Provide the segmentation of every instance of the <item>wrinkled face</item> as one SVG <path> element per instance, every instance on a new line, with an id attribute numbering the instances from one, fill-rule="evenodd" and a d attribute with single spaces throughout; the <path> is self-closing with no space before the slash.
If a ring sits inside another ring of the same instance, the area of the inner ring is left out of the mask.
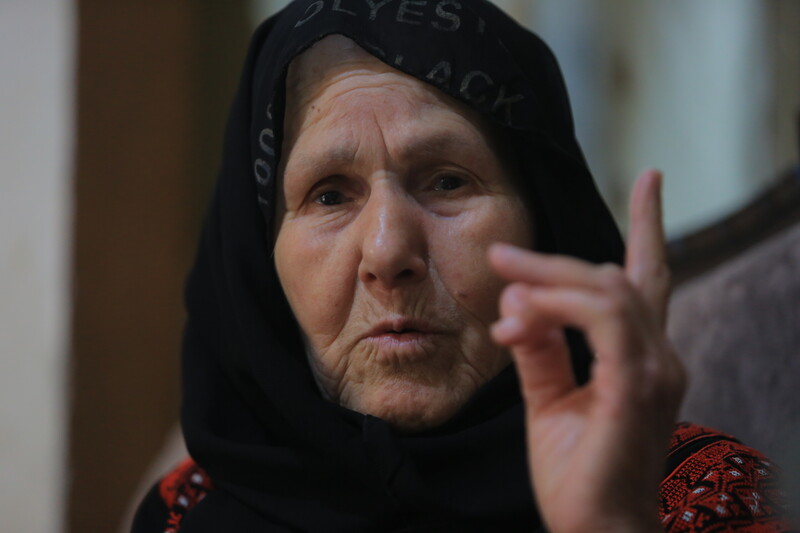
<path id="1" fill-rule="evenodd" d="M 486 259 L 487 246 L 496 241 L 532 246 L 530 219 L 476 114 L 414 78 L 390 68 L 342 37 L 332 36 L 322 40 L 292 63 L 287 81 L 287 103 L 275 248 L 275 261 L 280 281 L 305 338 L 310 365 L 323 394 L 343 406 L 388 420 L 401 430 L 416 430 L 438 425 L 454 414 L 479 387 L 500 372 L 510 361 L 508 354 L 491 341 L 487 326 L 497 318 L 497 300 L 504 284 L 491 272 Z"/>

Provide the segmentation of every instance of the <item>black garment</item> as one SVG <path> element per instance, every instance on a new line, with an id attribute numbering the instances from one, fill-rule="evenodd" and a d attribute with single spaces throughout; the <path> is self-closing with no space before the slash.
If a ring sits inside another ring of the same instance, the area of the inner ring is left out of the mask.
<path id="1" fill-rule="evenodd" d="M 271 256 L 275 178 L 283 128 L 285 72 L 291 59 L 327 34 L 342 33 L 388 64 L 438 88 L 498 123 L 506 132 L 522 171 L 521 190 L 534 211 L 537 248 L 598 262 L 622 260 L 623 248 L 616 226 L 596 190 L 574 135 L 567 95 L 556 61 L 544 43 L 485 0 L 298 0 L 260 26 L 253 38 L 227 129 L 222 167 L 186 295 L 188 314 L 183 353 L 183 428 L 189 452 L 218 487 L 189 514 L 180 531 L 310 531 L 314 532 L 391 531 L 534 531 L 539 521 L 528 479 L 524 442 L 523 410 L 512 366 L 484 386 L 454 418 L 438 428 L 413 435 L 398 435 L 387 422 L 346 409 L 322 399 L 307 365 L 294 320 L 280 288 Z M 576 336 L 572 345 L 576 372 L 583 381 L 588 371 L 587 349 Z"/>

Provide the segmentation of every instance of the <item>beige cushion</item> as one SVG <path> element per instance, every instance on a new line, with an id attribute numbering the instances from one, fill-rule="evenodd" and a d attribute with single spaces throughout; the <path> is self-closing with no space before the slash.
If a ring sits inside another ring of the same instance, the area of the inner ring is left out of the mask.
<path id="1" fill-rule="evenodd" d="M 669 333 L 689 372 L 691 381 L 682 410 L 682 418 L 731 433 L 746 443 L 774 457 L 794 457 L 800 440 L 800 304 L 800 224 L 796 224 L 703 275 L 681 286 L 674 295 L 670 309 Z"/>

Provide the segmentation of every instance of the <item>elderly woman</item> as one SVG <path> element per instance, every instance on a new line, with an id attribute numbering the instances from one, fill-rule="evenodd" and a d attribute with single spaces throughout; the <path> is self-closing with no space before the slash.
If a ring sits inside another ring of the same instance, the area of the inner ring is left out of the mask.
<path id="1" fill-rule="evenodd" d="M 156 485 L 139 509 L 134 532 L 311 531 L 637 531 L 722 529 L 741 525 L 783 531 L 775 506 L 779 497 L 767 459 L 727 437 L 696 426 L 673 424 L 684 386 L 683 370 L 663 334 L 667 286 L 659 203 L 660 175 L 646 171 L 634 188 L 629 248 L 625 255 L 617 229 L 597 193 L 574 136 L 566 94 L 555 60 L 542 42 L 483 0 L 402 1 L 298 0 L 261 26 L 253 40 L 228 126 L 222 170 L 187 291 L 188 323 L 185 333 L 183 431 L 192 457 Z"/>

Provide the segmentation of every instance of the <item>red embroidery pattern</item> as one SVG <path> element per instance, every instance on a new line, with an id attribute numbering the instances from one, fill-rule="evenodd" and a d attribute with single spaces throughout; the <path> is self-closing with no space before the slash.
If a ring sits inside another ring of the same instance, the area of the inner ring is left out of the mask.
<path id="1" fill-rule="evenodd" d="M 660 490 L 660 518 L 665 530 L 670 533 L 735 531 L 749 533 L 787 532 L 791 530 L 782 515 L 784 496 L 778 486 L 774 472 L 775 468 L 767 458 L 758 452 L 731 440 L 727 436 L 703 427 L 689 424 L 678 424 L 669 449 L 671 454 L 685 446 L 698 447 L 663 480 Z M 161 498 L 169 509 L 164 533 L 177 533 L 186 514 L 214 488 L 207 474 L 190 459 L 186 459 L 179 467 L 164 478 L 159 485 Z"/>
<path id="2" fill-rule="evenodd" d="M 693 452 L 662 482 L 660 490 L 660 517 L 665 530 L 671 532 L 712 532 L 721 531 L 764 532 L 784 532 L 790 529 L 783 519 L 781 510 L 784 497 L 777 484 L 774 467 L 766 457 L 754 450 L 730 440 L 709 440 L 708 444 Z M 680 424 L 674 434 L 671 451 L 712 436 L 724 436 L 702 427 Z"/>
<path id="3" fill-rule="evenodd" d="M 169 510 L 166 526 L 163 533 L 177 533 L 184 517 L 195 505 L 201 501 L 209 491 L 213 489 L 213 485 L 207 474 L 188 457 L 173 471 L 162 480 L 159 485 L 160 496 Z"/>
<path id="4" fill-rule="evenodd" d="M 701 438 L 710 437 L 723 437 L 729 439 L 734 439 L 732 437 L 708 428 L 694 424 L 684 422 L 676 425 L 670 445 L 670 453 L 684 446 Z"/>

